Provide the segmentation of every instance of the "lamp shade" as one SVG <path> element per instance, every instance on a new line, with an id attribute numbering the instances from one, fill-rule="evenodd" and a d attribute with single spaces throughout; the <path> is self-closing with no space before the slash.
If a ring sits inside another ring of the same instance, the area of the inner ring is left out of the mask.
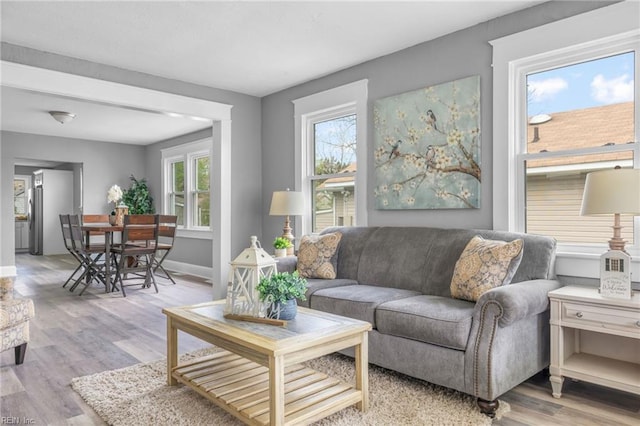
<path id="1" fill-rule="evenodd" d="M 270 215 L 279 216 L 298 216 L 304 214 L 304 198 L 302 192 L 288 191 L 274 191 L 272 198 L 270 210 Z"/>
<path id="2" fill-rule="evenodd" d="M 586 178 L 582 202 L 581 215 L 600 215 L 619 214 L 640 215 L 640 169 L 627 169 L 617 168 L 593 172 L 588 174 Z"/>

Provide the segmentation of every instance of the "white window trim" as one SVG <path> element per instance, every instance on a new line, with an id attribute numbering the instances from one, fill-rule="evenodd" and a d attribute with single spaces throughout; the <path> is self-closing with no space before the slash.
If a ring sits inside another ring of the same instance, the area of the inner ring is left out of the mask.
<path id="1" fill-rule="evenodd" d="M 193 160 L 204 155 L 209 155 L 209 164 L 212 165 L 213 141 L 211 137 L 161 150 L 162 158 L 162 210 L 164 214 L 168 214 L 171 210 L 170 205 L 170 197 L 167 196 L 168 190 L 172 185 L 171 175 L 168 171 L 169 164 L 178 160 L 183 160 L 185 163 L 185 189 L 184 193 L 185 205 L 185 224 L 177 227 L 176 236 L 186 238 L 209 239 L 213 239 L 213 233 L 210 227 L 200 227 L 192 225 L 193 217 L 192 206 L 193 202 L 191 189 L 194 187 L 194 176 L 192 168 Z M 210 178 L 209 187 L 213 188 L 212 181 L 214 173 L 210 173 Z M 214 196 L 210 189 L 211 196 Z"/>
<path id="2" fill-rule="evenodd" d="M 352 83 L 294 100 L 293 99 L 295 115 L 294 121 L 295 141 L 294 153 L 295 157 L 295 190 L 303 192 L 305 201 L 311 199 L 311 188 L 308 184 L 308 177 L 314 172 L 308 145 L 309 137 L 306 133 L 310 122 L 321 121 L 320 118 L 329 114 L 334 117 L 334 111 L 344 111 L 348 114 L 355 113 L 357 122 L 356 137 L 356 151 L 357 165 L 355 191 L 356 195 L 356 222 L 358 226 L 367 226 L 367 220 L 367 121 L 368 79 L 364 79 Z M 302 221 L 299 233 L 304 234 L 312 233 L 312 219 L 311 202 L 305 205 L 305 213 L 302 217 Z"/>
<path id="3" fill-rule="evenodd" d="M 524 172 L 519 162 L 514 160 L 522 153 L 526 118 L 526 89 L 523 80 L 532 63 L 538 66 L 545 61 L 551 69 L 555 62 L 571 60 L 579 62 L 581 57 L 597 57 L 600 51 L 603 55 L 614 49 L 631 45 L 637 49 L 640 38 L 637 18 L 640 14 L 640 4 L 636 2 L 622 2 L 529 30 L 491 41 L 493 48 L 493 165 L 493 228 L 499 230 L 522 231 L 524 227 Z M 560 276 L 599 278 L 599 257 L 606 249 L 606 243 L 593 247 L 578 245 L 559 245 L 557 259 L 556 271 Z M 637 216 L 635 220 L 635 247 L 626 247 L 632 253 L 632 281 L 638 281 L 640 276 L 640 243 L 639 238 L 640 220 Z M 640 108 L 635 108 L 635 140 L 638 141 Z M 640 75 L 640 57 L 635 57 L 635 76 Z M 637 85 L 635 105 L 640 105 Z"/>

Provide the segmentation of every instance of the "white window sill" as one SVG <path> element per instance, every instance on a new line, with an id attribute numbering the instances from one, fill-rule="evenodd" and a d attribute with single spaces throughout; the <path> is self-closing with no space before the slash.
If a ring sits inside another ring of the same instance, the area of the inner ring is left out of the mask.
<path id="1" fill-rule="evenodd" d="M 584 252 L 572 251 L 559 248 L 557 252 L 556 263 L 556 274 L 561 276 L 576 277 L 581 277 L 599 279 L 600 275 L 600 256 L 608 249 L 605 247 L 599 252 Z M 634 282 L 640 282 L 640 256 L 637 250 L 627 250 L 632 257 L 631 264 L 631 280 Z"/>
<path id="2" fill-rule="evenodd" d="M 213 240 L 213 232 L 210 230 L 206 230 L 184 229 L 176 229 L 176 237 L 183 238 L 202 239 L 209 240 Z"/>

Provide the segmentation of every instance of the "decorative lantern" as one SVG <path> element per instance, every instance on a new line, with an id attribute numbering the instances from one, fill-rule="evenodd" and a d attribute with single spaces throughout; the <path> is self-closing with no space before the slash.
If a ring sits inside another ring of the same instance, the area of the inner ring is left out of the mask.
<path id="1" fill-rule="evenodd" d="M 261 246 L 256 236 L 250 236 L 251 246 L 243 251 L 237 258 L 230 263 L 231 267 L 229 275 L 226 303 L 224 315 L 232 315 L 258 317 L 264 317 L 266 308 L 263 303 L 260 302 L 257 287 L 260 281 L 264 277 L 268 277 L 276 272 L 276 262 Z"/>

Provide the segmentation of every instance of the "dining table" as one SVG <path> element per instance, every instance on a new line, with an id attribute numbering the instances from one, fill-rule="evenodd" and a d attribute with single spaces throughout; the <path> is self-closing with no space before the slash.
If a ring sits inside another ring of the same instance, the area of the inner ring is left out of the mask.
<path id="1" fill-rule="evenodd" d="M 82 225 L 81 229 L 85 234 L 85 242 L 87 247 L 90 247 L 90 236 L 100 233 L 104 234 L 104 242 L 105 250 L 104 254 L 105 258 L 105 287 L 107 293 L 114 291 L 116 289 L 115 284 L 111 280 L 112 276 L 111 269 L 111 249 L 114 242 L 114 233 L 121 233 L 124 229 L 124 225 L 112 225 L 108 223 L 88 223 Z M 165 230 L 169 228 L 162 224 L 158 229 Z M 138 225 L 128 225 L 135 228 Z"/>
<path id="2" fill-rule="evenodd" d="M 112 292 L 115 288 L 115 283 L 112 284 L 111 279 L 112 274 L 111 271 L 111 249 L 114 239 L 114 234 L 117 232 L 122 232 L 125 226 L 116 225 L 112 225 L 108 223 L 91 223 L 82 225 L 81 228 L 85 235 L 86 246 L 90 248 L 90 238 L 92 234 L 103 233 L 105 238 L 104 241 L 105 253 L 104 251 L 105 261 L 105 292 Z"/>

